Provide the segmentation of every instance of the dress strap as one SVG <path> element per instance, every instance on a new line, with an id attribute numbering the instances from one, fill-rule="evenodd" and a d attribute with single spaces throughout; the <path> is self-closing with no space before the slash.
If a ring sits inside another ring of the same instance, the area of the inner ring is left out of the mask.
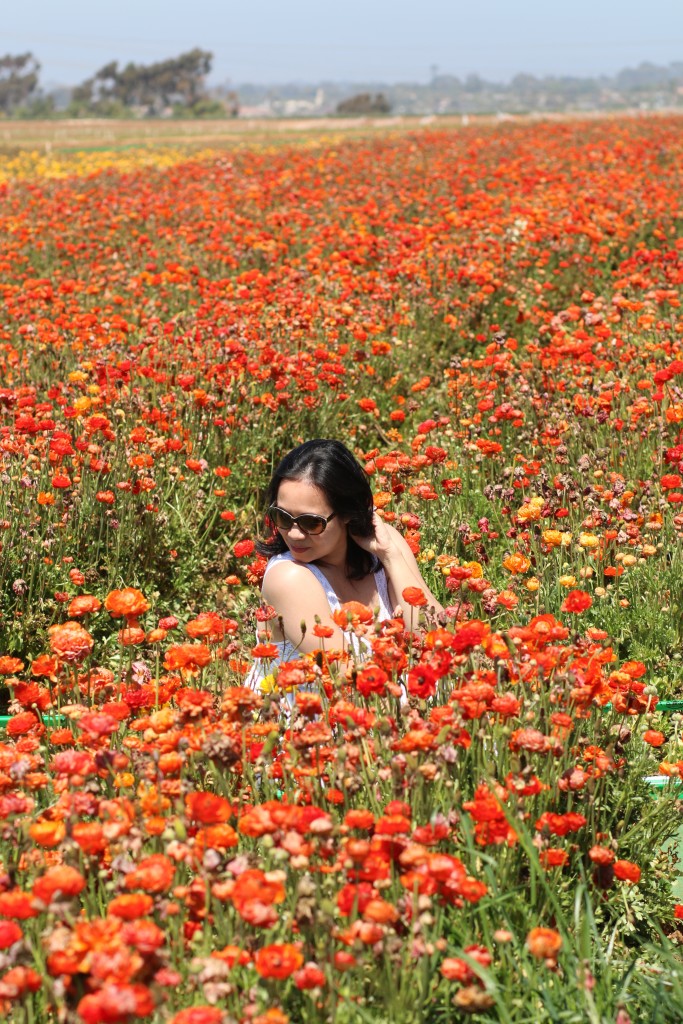
<path id="1" fill-rule="evenodd" d="M 322 571 L 315 565 L 306 563 L 306 568 L 310 570 L 323 588 L 331 611 L 337 611 L 340 607 L 340 602 L 334 590 Z"/>

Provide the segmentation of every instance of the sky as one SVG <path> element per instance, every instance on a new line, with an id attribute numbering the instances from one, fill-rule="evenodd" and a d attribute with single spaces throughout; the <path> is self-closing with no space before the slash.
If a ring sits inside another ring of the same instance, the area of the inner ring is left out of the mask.
<path id="1" fill-rule="evenodd" d="M 613 73 L 646 61 L 662 65 L 683 60 L 683 0 L 391 0 L 190 0 L 115 0 L 105 3 L 100 0 L 8 0 L 0 42 L 0 54 L 31 51 L 41 63 L 41 84 L 76 85 L 111 60 L 149 64 L 198 46 L 214 53 L 211 84 L 270 83 L 333 81 L 364 82 L 429 82 L 434 72 L 462 77 L 474 72 L 489 80 L 506 81 L 518 73 L 588 76 Z"/>

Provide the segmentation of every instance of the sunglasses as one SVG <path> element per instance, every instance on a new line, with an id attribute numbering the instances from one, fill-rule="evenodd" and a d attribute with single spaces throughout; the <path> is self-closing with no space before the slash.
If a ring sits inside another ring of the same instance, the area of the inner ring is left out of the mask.
<path id="1" fill-rule="evenodd" d="M 277 529 L 288 533 L 295 524 L 303 534 L 310 535 L 319 535 L 323 533 L 328 523 L 337 515 L 333 512 L 330 516 L 326 517 L 314 514 L 304 514 L 294 517 L 284 510 L 276 506 L 270 506 L 267 514 Z"/>

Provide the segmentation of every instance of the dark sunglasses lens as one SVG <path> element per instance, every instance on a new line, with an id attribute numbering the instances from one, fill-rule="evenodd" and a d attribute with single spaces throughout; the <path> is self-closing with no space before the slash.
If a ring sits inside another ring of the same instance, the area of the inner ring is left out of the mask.
<path id="1" fill-rule="evenodd" d="M 293 518 L 286 512 L 275 507 L 272 507 L 269 511 L 270 517 L 277 529 L 289 530 L 293 523 Z"/>
<path id="2" fill-rule="evenodd" d="M 310 535 L 316 535 L 322 533 L 326 525 L 325 519 L 314 515 L 302 515 L 297 521 L 300 528 L 306 533 Z"/>

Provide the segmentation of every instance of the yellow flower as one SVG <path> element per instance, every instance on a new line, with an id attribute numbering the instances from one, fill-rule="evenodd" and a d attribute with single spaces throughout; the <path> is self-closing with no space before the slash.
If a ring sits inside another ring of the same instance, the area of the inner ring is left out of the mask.
<path id="1" fill-rule="evenodd" d="M 580 533 L 578 544 L 582 547 L 588 549 L 596 549 L 599 545 L 599 539 L 596 535 L 587 533 Z"/>
<path id="2" fill-rule="evenodd" d="M 260 688 L 262 692 L 266 694 L 271 693 L 278 692 L 279 690 L 274 674 L 269 674 L 262 679 L 260 683 Z"/>
<path id="3" fill-rule="evenodd" d="M 561 586 L 566 587 L 575 587 L 577 582 L 576 577 L 572 575 L 564 575 L 559 578 L 559 582 Z"/>
<path id="4" fill-rule="evenodd" d="M 81 396 L 74 401 L 73 406 L 77 413 L 81 415 L 89 411 L 92 405 L 92 399 L 86 396 Z"/>

